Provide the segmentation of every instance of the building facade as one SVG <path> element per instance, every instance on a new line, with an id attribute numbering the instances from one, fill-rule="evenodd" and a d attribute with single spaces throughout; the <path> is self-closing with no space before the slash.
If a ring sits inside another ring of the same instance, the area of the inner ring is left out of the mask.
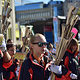
<path id="1" fill-rule="evenodd" d="M 53 17 L 56 17 L 55 20 L 57 20 L 57 18 L 58 15 L 61 15 L 59 16 L 63 15 L 63 10 L 62 12 L 63 8 L 62 10 L 63 6 L 62 8 L 63 4 L 62 6 L 63 2 L 61 1 L 52 1 L 52 0 L 47 4 L 42 3 L 44 2 L 32 3 L 19 6 L 17 6 L 15 7 L 16 13 L 16 22 L 19 22 L 21 26 L 22 25 L 33 25 L 34 27 L 33 28 L 35 33 L 39 33 L 37 32 L 44 34 L 45 35 L 47 39 L 49 39 L 49 35 L 52 35 L 52 39 L 53 37 L 52 41 L 50 40 L 47 41 L 53 42 L 54 40 L 54 27 L 55 25 L 56 26 L 58 30 L 58 24 L 57 22 L 59 21 L 56 21 L 56 23 L 57 24 L 53 25 Z M 58 37 L 57 35 L 56 39 Z"/>

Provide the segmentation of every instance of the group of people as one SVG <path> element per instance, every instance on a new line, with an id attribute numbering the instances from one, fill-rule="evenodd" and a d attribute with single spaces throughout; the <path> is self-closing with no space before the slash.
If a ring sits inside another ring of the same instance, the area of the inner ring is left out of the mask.
<path id="1" fill-rule="evenodd" d="M 36 33 L 38 34 L 35 34 L 35 35 L 31 37 L 30 42 L 30 52 L 28 57 L 22 64 L 20 68 L 18 79 L 19 80 L 51 80 L 51 77 L 52 71 L 55 75 L 55 80 L 80 80 L 80 58 L 78 56 L 79 53 L 78 48 L 78 43 L 76 39 L 72 39 L 68 47 L 62 60 L 59 66 L 55 65 L 53 59 L 51 62 L 49 59 L 48 55 L 49 53 L 46 54 L 45 51 L 45 47 L 46 49 L 48 44 L 47 42 L 44 35 L 40 34 Z"/>
<path id="2" fill-rule="evenodd" d="M 55 51 L 52 51 L 52 48 L 54 47 L 51 47 L 51 52 L 49 47 L 49 50 L 47 46 L 50 44 L 46 41 L 46 40 L 45 36 L 39 33 L 36 34 L 32 36 L 31 35 L 29 46 L 30 50 L 28 54 L 27 53 L 27 57 L 21 65 L 19 71 L 18 78 L 16 75 L 16 71 L 18 63 L 19 63 L 18 60 L 13 59 L 13 55 L 14 55 L 16 50 L 15 46 L 11 40 L 8 40 L 6 45 L 4 46 L 5 48 L 0 50 L 0 80 L 53 80 L 52 78 L 52 73 L 54 73 L 55 77 L 55 79 L 54 80 L 80 80 L 80 56 L 78 55 L 79 53 L 78 47 L 78 43 L 76 39 L 72 39 L 62 59 L 62 60 L 59 65 L 55 65 L 55 60 L 51 59 L 49 55 L 49 54 L 53 52 L 53 55 L 56 55 L 56 49 L 53 49 Z M 49 51 L 46 51 L 47 50 Z"/>
<path id="3" fill-rule="evenodd" d="M 16 47 L 12 40 L 10 39 L 7 40 L 7 45 L 5 42 L 4 36 L 1 44 L 0 47 L 0 80 L 17 80 L 16 71 L 18 63 L 19 63 L 17 59 L 14 59 L 14 55 L 16 52 Z"/>

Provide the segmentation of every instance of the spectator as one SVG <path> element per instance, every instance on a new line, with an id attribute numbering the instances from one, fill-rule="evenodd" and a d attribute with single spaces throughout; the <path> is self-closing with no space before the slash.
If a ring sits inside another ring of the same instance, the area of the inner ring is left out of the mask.
<path id="1" fill-rule="evenodd" d="M 15 52 L 16 54 L 16 46 L 11 39 L 8 39 L 7 42 L 6 47 L 8 52 L 13 59 Z"/>
<path id="2" fill-rule="evenodd" d="M 3 65 L 3 78 L 6 80 L 17 80 L 16 71 L 18 63 L 18 60 L 13 58 L 15 53 L 16 53 L 16 46 L 14 45 L 12 40 L 11 39 L 7 40 L 7 46 L 6 44 L 7 50 L 7 51 L 11 57 L 10 64 L 8 66 L 7 63 L 4 62 Z"/>
<path id="3" fill-rule="evenodd" d="M 0 80 L 4 80 L 3 77 L 3 65 L 4 67 L 3 63 L 7 63 L 5 64 L 9 65 L 11 61 L 9 60 L 11 60 L 11 56 L 9 54 L 6 50 L 6 45 L 5 41 L 4 36 L 3 34 L 0 34 Z M 2 36 L 3 39 L 1 39 Z"/>

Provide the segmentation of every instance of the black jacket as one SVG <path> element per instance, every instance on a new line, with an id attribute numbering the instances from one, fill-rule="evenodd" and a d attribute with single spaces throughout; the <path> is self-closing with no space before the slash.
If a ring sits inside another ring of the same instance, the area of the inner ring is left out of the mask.
<path id="1" fill-rule="evenodd" d="M 48 78 L 50 74 L 50 71 L 49 73 L 48 69 L 37 63 L 33 56 L 32 55 L 24 61 L 21 67 L 21 70 L 20 71 L 18 80 L 48 80 Z"/>

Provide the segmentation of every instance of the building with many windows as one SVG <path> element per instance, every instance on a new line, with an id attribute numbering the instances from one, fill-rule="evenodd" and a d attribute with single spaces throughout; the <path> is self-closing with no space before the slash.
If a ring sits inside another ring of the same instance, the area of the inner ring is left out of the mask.
<path id="1" fill-rule="evenodd" d="M 33 29 L 35 33 L 39 33 L 37 32 L 44 34 L 45 35 L 48 41 L 51 42 L 55 41 L 54 40 L 54 35 L 53 37 L 54 33 L 54 26 L 58 28 L 57 17 L 58 15 L 61 16 L 63 15 L 63 2 L 61 1 L 52 1 L 52 0 L 47 3 L 49 4 L 45 4 L 42 2 L 32 3 L 19 6 L 17 6 L 15 7 L 16 13 L 16 22 L 19 22 L 20 25 L 33 25 L 34 26 Z M 57 21 L 56 22 L 55 26 L 53 23 L 53 20 Z M 54 16 L 56 18 L 53 19 Z M 58 37 L 57 35 L 56 39 Z M 52 39 L 50 40 L 48 40 L 48 39 Z"/>

